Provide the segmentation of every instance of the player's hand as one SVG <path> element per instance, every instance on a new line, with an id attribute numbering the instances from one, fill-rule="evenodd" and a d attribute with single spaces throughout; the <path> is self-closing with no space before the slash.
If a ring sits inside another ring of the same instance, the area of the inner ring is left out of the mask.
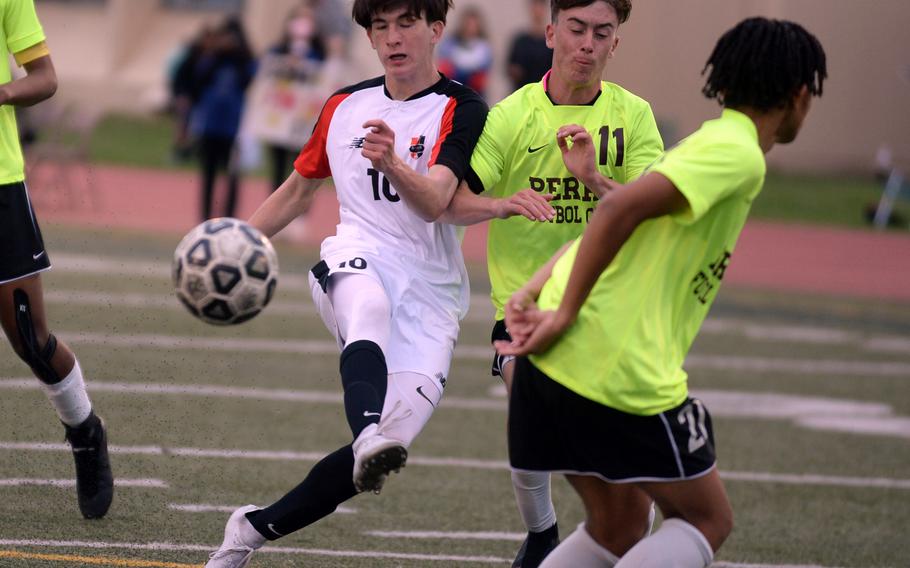
<path id="1" fill-rule="evenodd" d="M 361 154 L 370 161 L 375 169 L 381 172 L 386 173 L 391 170 L 399 159 L 395 153 L 395 133 L 384 121 L 377 119 L 364 122 L 363 127 L 370 129 L 365 136 Z"/>
<path id="2" fill-rule="evenodd" d="M 547 350 L 566 330 L 570 322 L 566 321 L 557 310 L 526 310 L 525 317 L 529 325 L 530 333 L 522 337 L 520 341 L 515 340 L 514 334 L 512 342 L 501 340 L 495 341 L 494 346 L 500 355 L 509 355 L 520 356 L 535 353 L 541 353 Z M 507 324 L 510 334 L 512 334 L 512 328 L 507 319 Z"/>
<path id="3" fill-rule="evenodd" d="M 562 153 L 563 161 L 569 172 L 589 187 L 594 187 L 599 176 L 596 166 L 595 148 L 593 139 L 585 128 L 576 124 L 562 126 L 557 132 L 557 143 Z"/>
<path id="4" fill-rule="evenodd" d="M 539 221 L 543 222 L 552 220 L 555 216 L 555 210 L 549 203 L 554 197 L 551 193 L 544 194 L 528 188 L 520 191 L 507 198 L 498 199 L 496 206 L 496 218 L 505 219 L 517 215 L 521 215 L 532 221 Z"/>
<path id="5" fill-rule="evenodd" d="M 531 334 L 536 324 L 533 314 L 539 310 L 536 303 L 536 299 L 537 295 L 523 287 L 514 293 L 506 303 L 504 307 L 505 315 L 506 327 L 513 343 L 523 343 L 526 338 Z"/>

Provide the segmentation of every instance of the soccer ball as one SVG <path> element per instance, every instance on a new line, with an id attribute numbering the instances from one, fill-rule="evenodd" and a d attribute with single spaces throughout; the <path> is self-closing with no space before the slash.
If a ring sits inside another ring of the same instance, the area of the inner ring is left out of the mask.
<path id="1" fill-rule="evenodd" d="M 206 322 L 217 325 L 241 324 L 257 315 L 272 299 L 278 280 L 278 262 L 276 253 L 269 240 L 256 229 L 241 220 L 230 218 L 215 218 L 204 222 L 193 229 L 184 237 L 175 250 L 172 268 L 172 277 L 177 297 L 192 314 Z"/>

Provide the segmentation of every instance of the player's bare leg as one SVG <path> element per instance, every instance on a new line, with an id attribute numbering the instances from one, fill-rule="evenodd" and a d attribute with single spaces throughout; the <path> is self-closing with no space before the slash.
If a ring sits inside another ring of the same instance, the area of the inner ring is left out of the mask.
<path id="1" fill-rule="evenodd" d="M 101 419 L 94 414 L 86 390 L 80 366 L 70 348 L 50 333 L 46 321 L 41 275 L 33 275 L 0 286 L 0 323 L 16 354 L 30 366 L 36 377 L 41 380 L 45 392 L 65 427 L 67 439 L 72 446 L 76 469 L 77 491 L 80 510 L 85 518 L 99 518 L 105 515 L 110 506 L 113 495 L 113 481 L 108 455 L 106 433 Z"/>
<path id="2" fill-rule="evenodd" d="M 717 469 L 713 469 L 708 474 L 693 480 L 657 483 L 642 483 L 638 486 L 653 498 L 660 508 L 665 520 L 659 530 L 633 547 L 616 567 L 636 567 L 665 566 L 672 557 L 684 568 L 708 566 L 714 555 L 729 535 L 733 527 L 733 512 Z"/>

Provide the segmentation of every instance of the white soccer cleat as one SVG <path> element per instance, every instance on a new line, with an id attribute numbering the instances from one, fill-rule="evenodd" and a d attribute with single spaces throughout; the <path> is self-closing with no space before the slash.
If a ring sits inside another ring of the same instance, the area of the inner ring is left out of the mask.
<path id="1" fill-rule="evenodd" d="M 266 542 L 266 538 L 260 535 L 245 516 L 248 512 L 260 509 L 253 505 L 247 505 L 239 508 L 232 513 L 227 522 L 224 533 L 224 539 L 219 549 L 211 554 L 204 568 L 243 568 L 248 565 L 254 552 Z"/>
<path id="2" fill-rule="evenodd" d="M 364 429 L 352 444 L 354 456 L 353 483 L 358 491 L 371 491 L 378 494 L 390 472 L 398 472 L 406 463 L 408 453 L 402 441 L 387 437 L 379 433 L 379 427 L 375 424 L 371 424 Z"/>

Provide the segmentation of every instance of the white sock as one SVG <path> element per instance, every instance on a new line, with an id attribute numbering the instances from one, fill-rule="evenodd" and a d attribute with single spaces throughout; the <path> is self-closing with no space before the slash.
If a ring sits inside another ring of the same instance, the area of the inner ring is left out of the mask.
<path id="1" fill-rule="evenodd" d="M 53 384 L 41 383 L 44 390 L 49 400 L 54 407 L 61 421 L 65 424 L 72 427 L 77 426 L 86 420 L 90 414 L 92 407 L 86 391 L 81 369 L 77 359 L 70 373 L 60 382 Z"/>
<path id="2" fill-rule="evenodd" d="M 583 521 L 575 531 L 560 543 L 554 550 L 549 553 L 540 566 L 540 568 L 562 568 L 566 567 L 581 568 L 613 568 L 620 559 L 596 542 L 587 531 Z"/>
<path id="3" fill-rule="evenodd" d="M 642 540 L 626 553 L 616 565 L 616 568 L 705 568 L 713 561 L 713 551 L 709 543 L 698 529 L 682 519 L 675 518 L 665 520 L 659 529 L 651 536 Z"/>
<path id="4" fill-rule="evenodd" d="M 512 483 L 519 511 L 526 527 L 531 532 L 542 532 L 555 524 L 557 519 L 550 492 L 550 474 L 546 472 L 511 471 Z"/>

